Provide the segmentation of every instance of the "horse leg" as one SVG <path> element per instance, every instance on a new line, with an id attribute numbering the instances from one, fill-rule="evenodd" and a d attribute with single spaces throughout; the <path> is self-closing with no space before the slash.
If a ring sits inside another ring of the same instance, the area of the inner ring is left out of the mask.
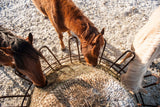
<path id="1" fill-rule="evenodd" d="M 124 62 L 125 62 L 125 60 L 132 56 L 132 53 L 130 52 L 126 54 L 128 55 L 124 56 L 126 57 L 124 58 L 118 63 L 121 64 Z"/>
<path id="2" fill-rule="evenodd" d="M 62 51 L 65 51 L 66 49 L 63 41 L 63 37 L 62 33 L 59 32 L 58 34 L 60 41 Z"/>
<path id="3" fill-rule="evenodd" d="M 66 49 L 63 41 L 63 35 L 61 31 L 55 21 L 53 17 L 52 19 L 52 16 L 48 15 L 50 16 L 48 16 L 51 22 L 55 29 L 58 34 L 59 40 L 60 38 L 60 43 L 62 51 L 66 51 L 64 50 Z"/>
<path id="4" fill-rule="evenodd" d="M 46 12 L 45 9 L 44 9 L 39 1 L 40 0 L 32 0 L 34 4 L 36 7 L 37 9 L 38 7 L 38 9 L 45 17 L 46 19 L 48 17 Z"/>
<path id="5" fill-rule="evenodd" d="M 60 32 L 55 26 L 55 29 L 58 34 L 58 36 L 60 40 L 61 50 L 64 51 L 66 50 L 63 40 L 63 36 L 62 32 Z"/>
<path id="6" fill-rule="evenodd" d="M 125 62 L 125 60 L 132 56 L 132 53 L 130 52 L 126 54 L 128 55 L 124 56 L 126 57 L 124 58 L 118 63 L 121 64 L 124 62 Z M 135 51 L 133 44 L 131 46 L 131 50 L 134 51 Z"/>

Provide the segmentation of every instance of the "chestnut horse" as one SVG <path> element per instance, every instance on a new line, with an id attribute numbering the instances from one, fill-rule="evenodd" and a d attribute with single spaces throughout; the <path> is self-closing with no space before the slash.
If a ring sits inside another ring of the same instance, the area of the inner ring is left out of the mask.
<path id="1" fill-rule="evenodd" d="M 39 56 L 41 56 L 41 55 L 32 45 L 33 37 L 31 33 L 29 35 L 27 39 L 19 38 L 21 37 L 16 36 L 10 32 L 10 31 L 6 29 L 1 26 L 0 27 L 0 65 L 10 66 L 14 68 L 18 71 L 24 75 L 28 76 L 33 83 L 35 85 L 40 87 L 44 87 L 46 84 L 46 79 L 44 75 L 43 74 L 40 63 Z"/>
<path id="2" fill-rule="evenodd" d="M 104 35 L 104 30 L 103 28 L 100 34 L 97 29 L 91 21 L 85 16 L 83 14 L 76 6 L 72 1 L 73 0 L 32 0 L 36 7 L 47 17 L 48 17 L 52 24 L 55 28 L 56 32 L 58 33 L 62 50 L 65 50 L 65 46 L 63 42 L 63 35 L 62 33 L 67 31 L 70 37 L 71 35 L 70 31 L 74 32 L 78 37 L 80 39 L 81 45 L 81 50 L 87 63 L 87 64 L 95 66 L 97 65 L 97 60 L 99 55 L 100 49 L 103 46 L 104 42 L 103 33 Z"/>

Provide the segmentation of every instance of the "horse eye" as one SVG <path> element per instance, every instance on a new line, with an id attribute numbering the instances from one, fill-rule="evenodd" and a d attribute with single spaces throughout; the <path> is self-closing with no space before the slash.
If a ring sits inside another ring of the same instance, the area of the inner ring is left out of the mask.
<path id="1" fill-rule="evenodd" d="M 94 45 L 96 45 L 96 43 L 92 43 L 92 47 Z"/>

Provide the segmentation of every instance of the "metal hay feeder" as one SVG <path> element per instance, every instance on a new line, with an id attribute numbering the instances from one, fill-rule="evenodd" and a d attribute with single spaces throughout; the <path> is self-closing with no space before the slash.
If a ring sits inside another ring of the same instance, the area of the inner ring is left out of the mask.
<path id="1" fill-rule="evenodd" d="M 49 70 L 47 69 L 51 69 L 54 70 L 57 65 L 59 66 L 63 65 L 63 63 L 70 61 L 70 63 L 73 63 L 73 60 L 77 60 L 77 56 L 80 63 L 84 63 L 85 62 L 81 60 L 84 60 L 83 56 L 80 53 L 78 42 L 78 39 L 75 37 L 71 37 L 73 38 L 70 38 L 68 42 L 69 46 L 69 56 L 66 57 L 59 60 L 58 60 L 54 54 L 49 48 L 50 47 L 44 46 L 42 46 L 39 50 L 40 52 L 44 49 L 48 50 L 52 56 L 56 61 L 50 64 L 42 54 L 43 57 L 42 58 L 48 65 L 43 71 L 43 72 Z M 103 55 L 106 45 L 106 41 L 105 39 L 105 43 L 101 54 L 99 58 L 99 63 L 97 64 L 102 65 L 106 65 L 106 63 L 109 64 L 109 68 L 106 68 L 114 74 L 117 79 L 120 79 L 120 75 L 124 73 L 126 73 L 126 71 L 124 70 L 131 61 L 134 60 L 135 54 L 135 53 L 129 50 L 128 50 L 121 55 L 115 62 L 113 62 L 110 60 L 103 57 Z M 15 72 L 16 75 L 24 79 L 31 84 L 29 85 L 27 91 L 26 89 L 25 95 L 21 95 L 7 96 L 0 96 L 0 100 L 2 98 L 7 98 L 20 97 L 24 98 L 22 100 L 21 107 L 26 107 L 30 104 L 29 103 L 31 96 L 32 92 L 30 94 L 28 93 L 31 88 L 32 84 L 30 81 L 31 80 L 26 79 L 24 76 L 19 74 L 20 73 Z M 122 66 L 123 65 L 118 65 L 117 62 L 124 56 L 129 52 L 132 52 L 132 57 L 126 64 Z M 140 106 L 151 106 L 151 105 L 146 105 L 140 92 L 137 95 L 135 92 L 134 96 L 137 102 L 137 105 Z M 76 40 L 78 55 L 72 55 L 71 50 L 71 40 L 74 39 Z M 160 81 L 156 80 L 158 81 L 154 83 L 146 86 L 144 86 L 144 88 L 152 86 L 158 84 Z M 28 96 L 27 105 L 24 105 L 24 101 L 26 100 L 26 96 L 27 98 Z M 157 78 L 159 78 L 154 75 L 148 75 L 144 77 L 155 76 Z M 112 69 L 113 69 L 117 72 L 112 72 L 111 68 Z M 156 106 L 157 105 L 153 105 L 152 106 Z M 139 95 L 140 97 L 137 96 Z M 34 90 L 30 90 L 32 91 Z"/>

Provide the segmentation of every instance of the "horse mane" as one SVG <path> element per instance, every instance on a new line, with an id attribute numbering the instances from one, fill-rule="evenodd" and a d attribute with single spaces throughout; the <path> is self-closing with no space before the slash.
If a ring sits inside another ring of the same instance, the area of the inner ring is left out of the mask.
<path id="1" fill-rule="evenodd" d="M 76 34 L 77 35 L 84 40 L 89 43 L 91 43 L 90 39 L 91 40 L 93 40 L 99 33 L 97 29 L 94 25 L 83 13 L 71 0 L 62 1 L 64 2 L 57 0 L 59 1 L 54 0 L 55 4 L 53 4 L 57 7 L 53 9 L 57 10 L 55 13 L 56 15 L 56 17 L 60 17 L 60 16 L 64 19 L 62 20 L 59 19 L 61 18 L 56 18 L 58 21 L 56 21 L 60 27 L 62 21 L 64 21 L 66 27 Z M 58 10 L 60 10 L 59 8 L 61 8 L 64 10 L 60 12 Z M 59 20 L 61 22 L 59 23 L 58 23 Z M 59 7 L 56 6 L 58 6 L 59 4 Z M 61 15 L 62 14 L 64 15 Z"/>
<path id="2" fill-rule="evenodd" d="M 13 51 L 13 55 L 15 60 L 16 66 L 21 69 L 25 69 L 25 62 L 24 57 L 28 57 L 36 61 L 37 59 L 38 61 L 39 57 L 37 57 L 42 55 L 34 48 L 33 47 L 33 46 L 26 41 L 22 39 L 17 40 L 19 41 L 13 42 L 15 43 L 11 45 L 11 50 Z"/>
<path id="3" fill-rule="evenodd" d="M 17 67 L 21 69 L 25 69 L 25 62 L 24 57 L 28 57 L 33 59 L 34 60 L 38 60 L 39 57 L 37 57 L 42 55 L 34 48 L 33 47 L 30 43 L 19 37 L 14 34 L 7 29 L 2 27 L 1 25 L 0 27 L 0 47 L 8 47 L 10 46 L 13 53 L 13 56 Z"/>
<path id="4" fill-rule="evenodd" d="M 85 30 L 82 34 L 83 37 L 81 37 L 89 43 L 89 44 L 92 43 L 92 42 L 97 35 L 99 34 L 97 28 L 93 26 L 88 23 L 85 25 L 87 26 Z"/>

